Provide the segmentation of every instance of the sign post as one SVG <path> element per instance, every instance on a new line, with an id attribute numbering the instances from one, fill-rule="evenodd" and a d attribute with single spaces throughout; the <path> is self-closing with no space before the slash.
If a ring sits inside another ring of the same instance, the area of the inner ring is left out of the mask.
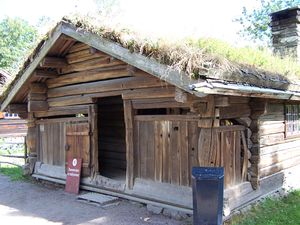
<path id="1" fill-rule="evenodd" d="M 67 176 L 65 190 L 66 192 L 71 193 L 78 194 L 79 192 L 80 179 L 81 171 L 82 159 L 80 158 L 75 158 L 69 157 L 68 159 Z"/>

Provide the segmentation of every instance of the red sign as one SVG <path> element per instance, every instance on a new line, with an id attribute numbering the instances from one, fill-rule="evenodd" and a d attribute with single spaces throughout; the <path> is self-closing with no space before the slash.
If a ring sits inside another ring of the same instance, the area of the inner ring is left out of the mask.
<path id="1" fill-rule="evenodd" d="M 69 157 L 68 160 L 67 173 L 67 177 L 66 182 L 65 191 L 71 193 L 78 194 L 79 192 L 80 179 L 81 171 L 82 159 L 80 158 L 75 158 Z"/>

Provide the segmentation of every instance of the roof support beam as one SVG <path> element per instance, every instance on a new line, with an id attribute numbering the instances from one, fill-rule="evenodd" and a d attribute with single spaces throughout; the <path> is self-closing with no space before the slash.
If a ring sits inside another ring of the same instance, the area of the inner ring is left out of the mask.
<path id="1" fill-rule="evenodd" d="M 59 69 L 64 67 L 68 65 L 67 60 L 65 58 L 55 57 L 46 57 L 40 62 L 40 66 L 46 68 L 57 68 Z"/>
<path id="2" fill-rule="evenodd" d="M 36 77 L 41 78 L 54 78 L 58 77 L 58 73 L 54 71 L 42 70 L 38 69 L 32 74 Z"/>

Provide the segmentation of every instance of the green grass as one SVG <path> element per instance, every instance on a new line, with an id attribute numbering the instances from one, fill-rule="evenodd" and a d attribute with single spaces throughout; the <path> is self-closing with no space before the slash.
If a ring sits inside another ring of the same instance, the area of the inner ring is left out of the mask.
<path id="1" fill-rule="evenodd" d="M 20 181 L 20 180 L 24 181 L 28 180 L 28 177 L 24 176 L 23 175 L 23 171 L 21 167 L 13 166 L 14 165 L 1 164 L 0 171 L 0 173 L 7 176 L 11 178 L 12 181 Z"/>
<path id="2" fill-rule="evenodd" d="M 228 224 L 237 225 L 300 225 L 300 190 L 297 191 L 294 191 L 290 193 L 285 197 L 281 199 L 267 199 L 259 205 L 254 207 L 248 212 L 246 214 L 233 217 L 231 222 Z"/>

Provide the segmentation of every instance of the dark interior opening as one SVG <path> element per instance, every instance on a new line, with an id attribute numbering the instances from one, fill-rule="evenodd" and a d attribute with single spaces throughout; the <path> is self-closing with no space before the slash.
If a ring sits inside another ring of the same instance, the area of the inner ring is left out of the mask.
<path id="1" fill-rule="evenodd" d="M 100 175 L 116 180 L 125 182 L 126 176 L 126 152 L 125 129 L 124 115 L 123 102 L 121 96 L 115 96 L 113 97 L 109 97 L 98 99 L 98 129 L 99 141 L 98 146 L 99 152 L 98 156 Z"/>

